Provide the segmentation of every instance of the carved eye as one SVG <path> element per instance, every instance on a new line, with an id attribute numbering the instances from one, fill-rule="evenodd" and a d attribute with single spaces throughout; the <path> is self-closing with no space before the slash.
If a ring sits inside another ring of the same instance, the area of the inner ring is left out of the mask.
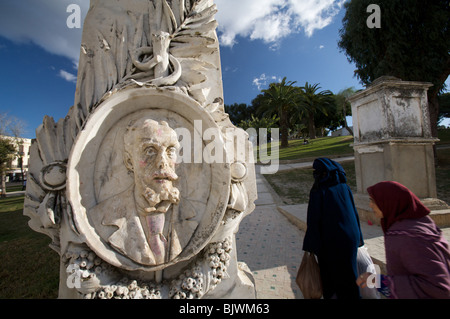
<path id="1" fill-rule="evenodd" d="M 145 155 L 148 156 L 152 157 L 156 155 L 157 155 L 158 152 L 156 148 L 152 146 L 150 146 L 145 149 Z"/>
<path id="2" fill-rule="evenodd" d="M 169 158 L 174 158 L 176 155 L 176 148 L 174 147 L 169 147 L 167 150 L 167 154 Z"/>

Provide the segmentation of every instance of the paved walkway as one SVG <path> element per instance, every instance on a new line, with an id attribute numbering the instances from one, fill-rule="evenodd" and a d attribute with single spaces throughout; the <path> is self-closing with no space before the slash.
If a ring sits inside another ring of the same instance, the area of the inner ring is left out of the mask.
<path id="1" fill-rule="evenodd" d="M 255 202 L 256 208 L 250 215 L 246 216 L 240 224 L 236 239 L 238 260 L 247 263 L 254 276 L 258 299 L 296 299 L 303 298 L 301 293 L 295 282 L 295 278 L 303 255 L 302 247 L 304 232 L 293 224 L 277 210 L 277 205 L 270 186 L 262 175 L 257 173 L 258 200 Z"/>
<path id="2" fill-rule="evenodd" d="M 258 197 L 255 210 L 241 222 L 236 238 L 236 242 L 238 254 L 238 260 L 247 263 L 254 276 L 258 299 L 303 299 L 302 294 L 295 282 L 297 271 L 303 256 L 302 245 L 306 227 L 306 220 L 307 204 L 285 206 L 265 179 L 259 172 L 260 168 L 256 165 L 256 179 L 258 191 Z M 380 264 L 382 272 L 385 272 L 385 263 L 384 240 L 381 228 L 375 225 L 370 225 L 366 222 L 361 222 L 361 227 L 366 246 L 375 263 Z M 313 163 L 297 163 L 280 165 L 281 170 L 309 167 Z M 443 228 L 444 235 L 450 243 L 450 228 Z M 348 157 L 333 160 L 338 161 L 352 160 L 354 158 Z"/>

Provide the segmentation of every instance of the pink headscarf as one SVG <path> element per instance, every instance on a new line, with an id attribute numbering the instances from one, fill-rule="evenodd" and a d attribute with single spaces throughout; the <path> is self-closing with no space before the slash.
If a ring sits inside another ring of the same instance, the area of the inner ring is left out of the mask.
<path id="1" fill-rule="evenodd" d="M 382 212 L 384 216 L 381 220 L 381 225 L 385 233 L 395 222 L 405 219 L 417 219 L 425 216 L 429 214 L 430 210 L 422 204 L 416 195 L 400 183 L 392 181 L 388 181 L 375 184 L 367 189 L 368 193 L 375 202 Z"/>

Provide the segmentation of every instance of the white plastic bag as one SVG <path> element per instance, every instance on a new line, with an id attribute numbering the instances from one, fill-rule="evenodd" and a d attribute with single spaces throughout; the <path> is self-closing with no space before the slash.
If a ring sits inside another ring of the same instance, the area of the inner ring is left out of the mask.
<path id="1" fill-rule="evenodd" d="M 367 272 L 375 273 L 377 269 L 374 264 L 370 256 L 366 247 L 362 246 L 358 248 L 357 256 L 357 260 L 358 276 L 359 276 Z M 375 286 L 371 288 L 370 287 L 360 288 L 360 292 L 363 299 L 379 299 L 380 297 L 378 292 Z M 379 275 L 381 274 L 376 274 Z"/>

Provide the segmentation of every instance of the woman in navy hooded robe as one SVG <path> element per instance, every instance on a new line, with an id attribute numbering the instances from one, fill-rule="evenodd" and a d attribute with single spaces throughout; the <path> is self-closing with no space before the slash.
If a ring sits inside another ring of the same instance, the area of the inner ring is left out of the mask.
<path id="1" fill-rule="evenodd" d="M 318 158 L 313 163 L 315 183 L 311 189 L 307 217 L 307 228 L 302 249 L 313 253 L 317 256 L 321 274 L 324 299 L 334 298 L 343 299 L 360 299 L 359 289 L 355 281 L 358 275 L 356 262 L 358 248 L 364 244 L 360 227 L 359 218 L 354 202 L 352 193 L 348 185 L 345 172 L 340 164 L 327 158 Z"/>

